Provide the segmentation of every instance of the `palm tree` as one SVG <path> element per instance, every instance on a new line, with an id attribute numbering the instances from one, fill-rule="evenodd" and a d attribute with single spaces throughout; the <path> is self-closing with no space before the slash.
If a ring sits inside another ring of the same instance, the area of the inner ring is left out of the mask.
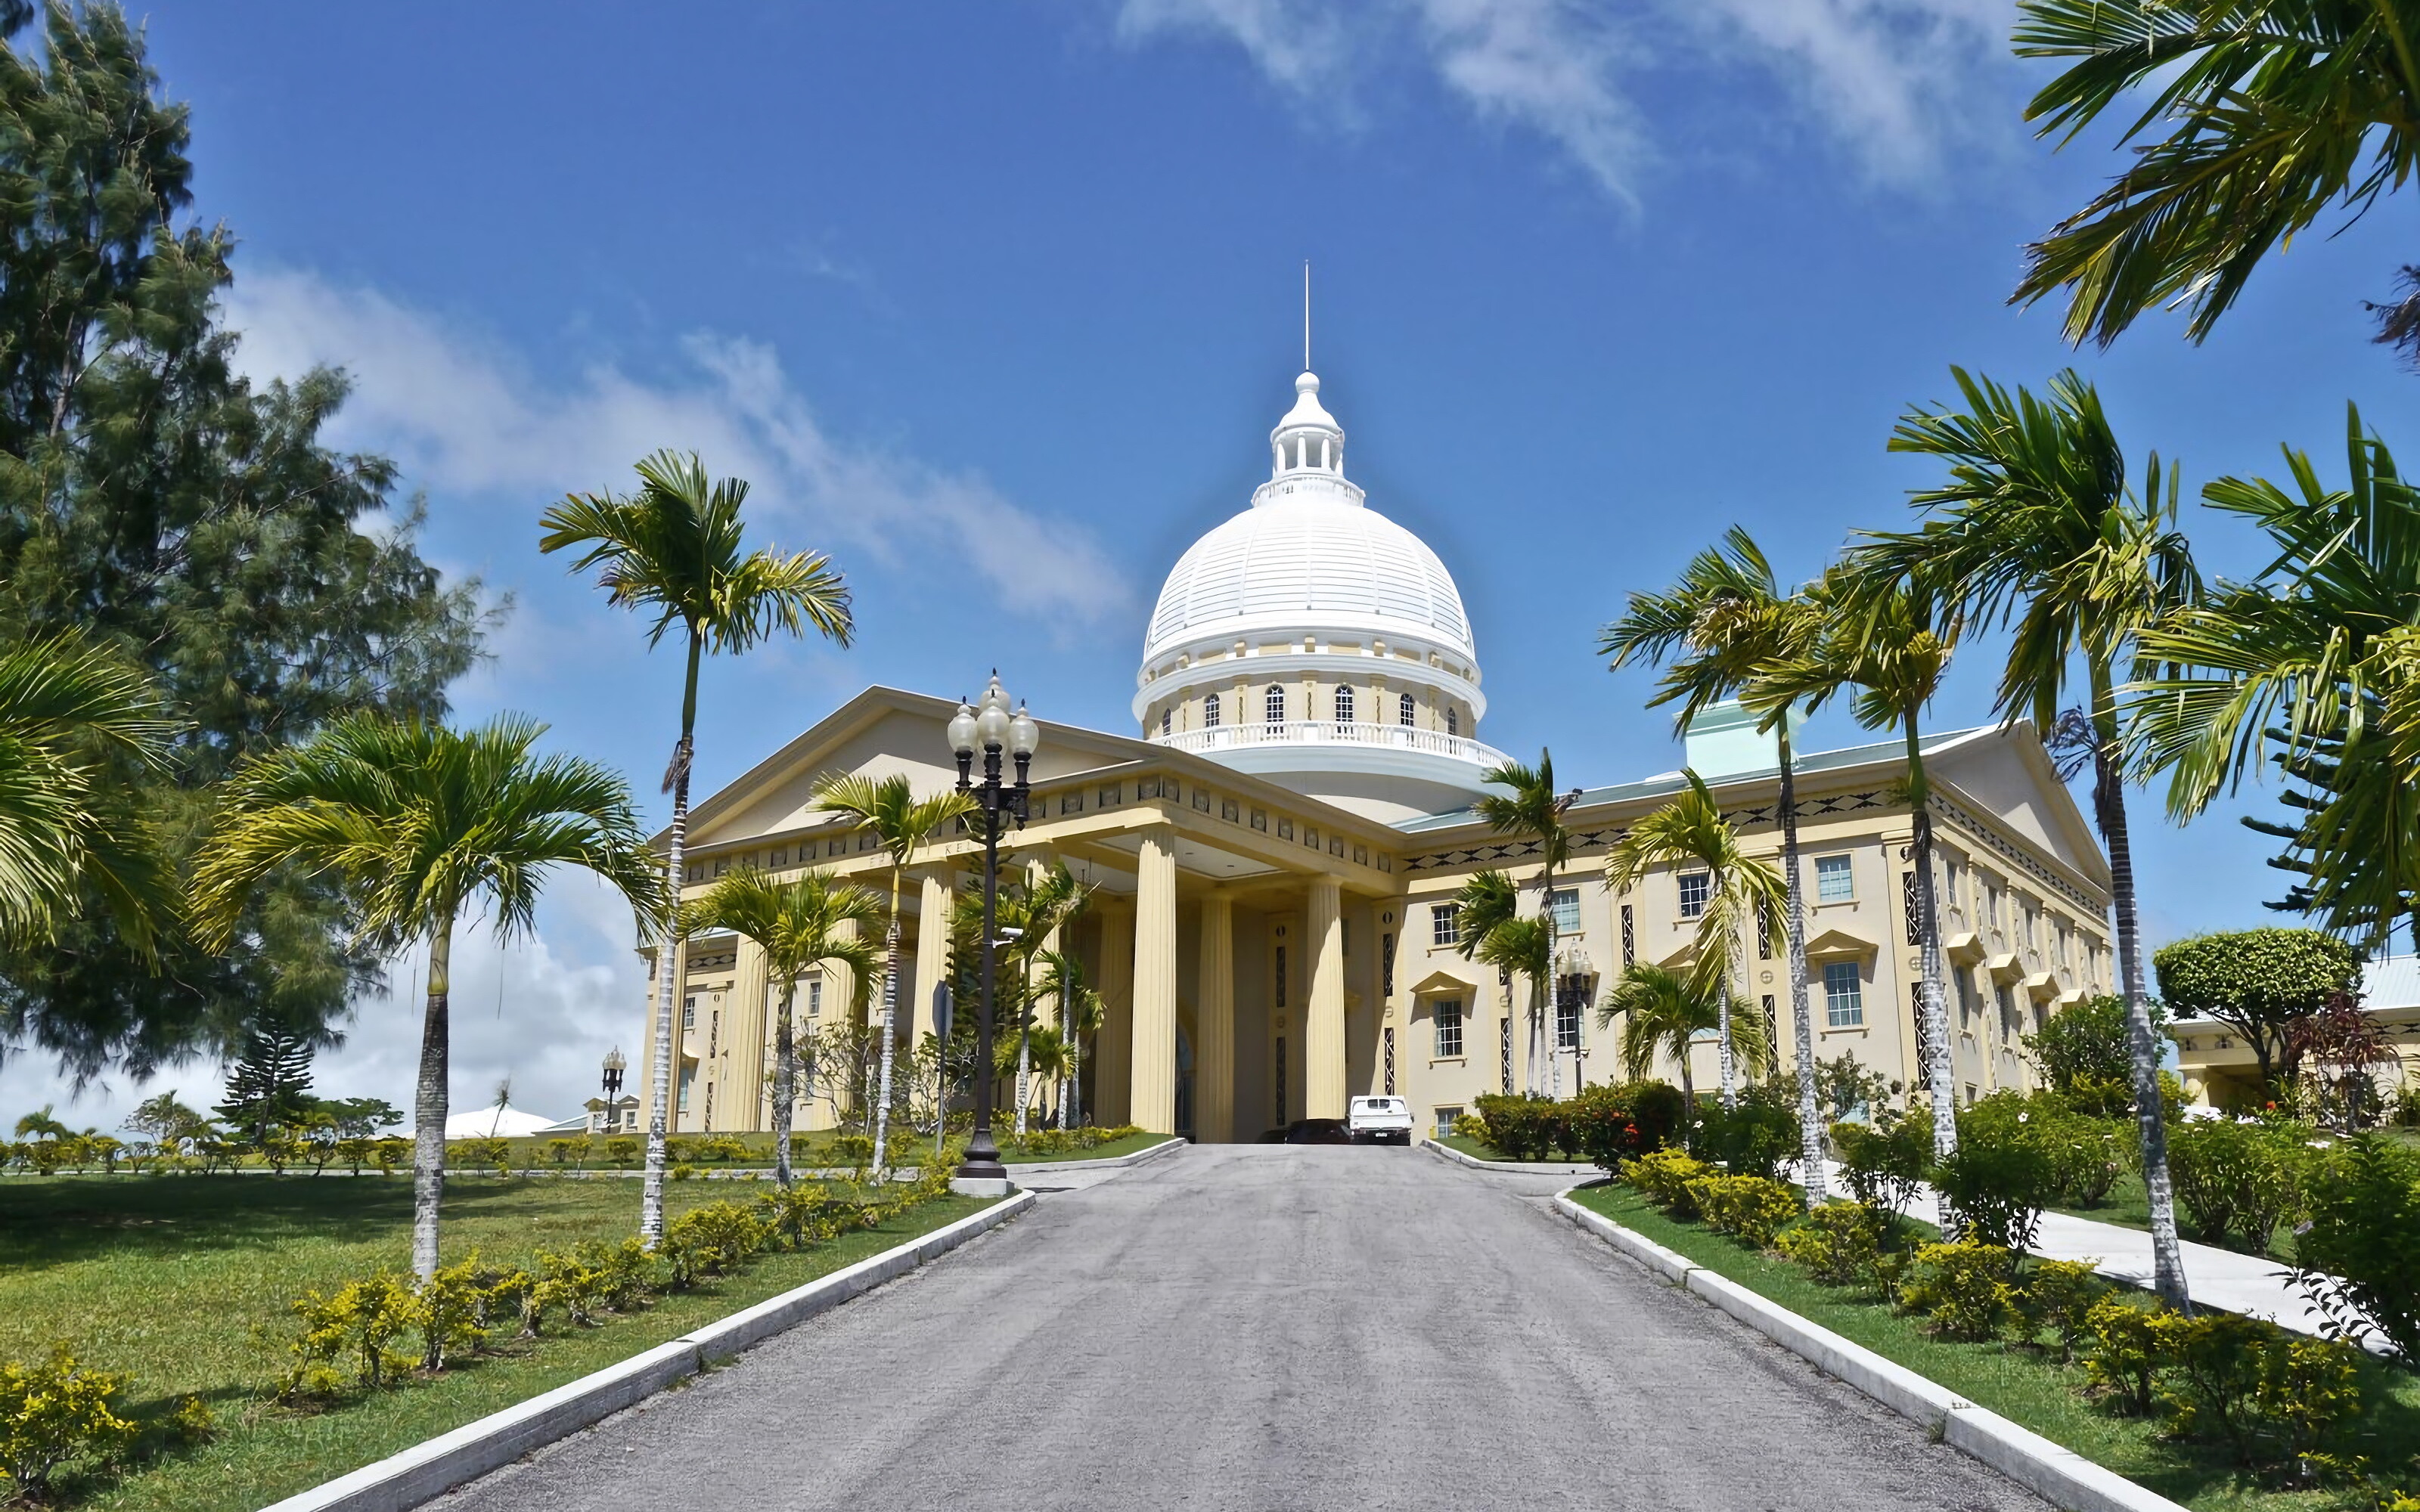
<path id="1" fill-rule="evenodd" d="M 1030 881 L 1020 893 L 1015 924 L 1022 930 L 1012 951 L 1017 962 L 1020 985 L 1016 1087 L 1017 1103 L 1015 1131 L 1021 1137 L 1026 1132 L 1032 1068 L 1030 1051 L 1034 1002 L 1038 995 L 1033 969 L 1062 931 L 1076 920 L 1089 905 L 1092 889 L 1077 880 L 1063 862 L 1055 864 Z"/>
<path id="2" fill-rule="evenodd" d="M 1951 369 L 1965 406 L 1962 411 L 1915 409 L 1900 419 L 1890 449 L 1942 458 L 1951 467 L 1947 484 L 1915 493 L 1912 502 L 1931 512 L 1915 532 L 1872 533 L 1848 556 L 1863 572 L 1921 580 L 1951 614 L 1976 626 L 2013 630 L 1994 711 L 2009 721 L 2028 715 L 2058 749 L 2063 778 L 2091 766 L 2095 816 L 2109 854 L 2121 993 L 2126 1000 L 2135 1104 L 2154 1242 L 2156 1289 L 2175 1307 L 2189 1306 L 2167 1163 L 2159 1078 L 2161 1041 L 2147 1001 L 2124 789 L 2127 778 L 2118 689 L 2138 673 L 2137 639 L 2162 615 L 2197 598 L 2200 587 L 2187 540 L 2176 528 L 2177 471 L 2149 457 L 2141 500 L 2128 487 L 2125 458 L 2095 389 L 2071 371 L 2054 377 L 2047 400 Z M 2076 662 L 2084 669 L 2086 706 L 2060 713 Z"/>
<path id="3" fill-rule="evenodd" d="M 2381 945 L 2399 919 L 2420 928 L 2420 486 L 2401 477 L 2385 443 L 2363 430 L 2357 410 L 2349 414 L 2349 487 L 2325 488 L 2305 455 L 2288 450 L 2292 490 L 2260 479 L 2222 478 L 2203 489 L 2209 505 L 2249 519 L 2273 539 L 2274 564 L 2257 582 L 2221 582 L 2200 604 L 2174 610 L 2140 637 L 2141 653 L 2167 669 L 2137 680 L 2133 731 L 2147 766 L 2172 774 L 2167 809 L 2179 820 L 2195 816 L 2265 754 L 2317 789 L 2293 837 L 2298 867 L 2312 877 L 2304 903 L 2328 928 Z"/>
<path id="4" fill-rule="evenodd" d="M 1558 872 L 1569 859 L 1572 837 L 1562 819 L 1580 792 L 1557 793 L 1550 751 L 1542 749 L 1541 762 L 1535 769 L 1510 760 L 1482 773 L 1482 782 L 1510 789 L 1510 793 L 1481 795 L 1472 808 L 1495 832 L 1517 836 L 1535 843 L 1540 854 L 1540 917 L 1544 918 L 1544 939 L 1546 963 L 1531 1000 L 1528 1057 L 1530 1090 L 1539 1090 L 1542 1051 L 1559 1089 L 1559 1064 L 1546 1049 L 1544 1018 L 1552 986 L 1557 938 L 1553 906 L 1554 885 Z"/>
<path id="5" fill-rule="evenodd" d="M 529 932 L 541 882 L 559 866 L 585 868 L 613 886 L 631 903 L 642 928 L 659 927 L 669 903 L 622 778 L 579 757 L 534 755 L 543 726 L 510 717 L 464 733 L 420 721 L 359 713 L 334 720 L 311 741 L 248 761 L 229 780 L 213 832 L 206 841 L 194 877 L 191 911 L 203 948 L 224 950 L 254 889 L 283 868 L 337 877 L 349 891 L 359 940 L 388 954 L 417 943 L 427 949 L 427 995 L 415 1113 L 413 1265 L 424 1279 L 436 1271 L 448 1091 L 450 952 L 454 929 L 467 908 L 489 909 L 500 941 Z"/>
<path id="6" fill-rule="evenodd" d="M 1631 826 L 1609 855 L 1604 872 L 1608 888 L 1618 891 L 1634 887 L 1653 870 L 1692 868 L 1708 873 L 1708 892 L 1699 916 L 1694 944 L 1696 990 L 1715 1003 L 1721 1102 L 1727 1111 L 1736 1106 L 1737 1070 L 1733 1053 L 1732 983 L 1739 965 L 1743 927 L 1759 915 L 1786 905 L 1787 889 L 1779 872 L 1763 860 L 1747 856 L 1708 786 L 1693 770 L 1685 770 L 1686 790 Z"/>
<path id="7" fill-rule="evenodd" d="M 1040 991 L 1057 1005 L 1060 1033 L 1067 1047 L 1068 1060 L 1059 1103 L 1058 1125 L 1063 1130 L 1081 1123 L 1080 1113 L 1074 1109 L 1079 1099 L 1082 1050 L 1087 1037 L 1096 1034 L 1105 1017 L 1105 1005 L 1098 991 L 1090 986 L 1078 957 L 1065 950 L 1045 950 L 1040 958 L 1045 968 Z"/>
<path id="8" fill-rule="evenodd" d="M 1020 1095 L 1028 1100 L 1046 1084 L 1060 1099 L 1063 1099 L 1064 1083 L 1073 1067 L 1071 1045 L 1056 1026 L 1037 1025 L 1031 1027 L 1021 1059 L 1029 1061 L 1036 1076 L 1034 1085 Z M 1057 1109 L 1063 1113 L 1063 1101 L 1057 1101 Z M 1056 1120 L 1064 1129 L 1065 1123 L 1063 1116 Z"/>
<path id="9" fill-rule="evenodd" d="M 1520 917 L 1518 886 L 1502 871 L 1487 869 L 1468 876 L 1453 896 L 1457 953 L 1496 966 L 1506 984 L 1517 977 L 1530 986 L 1533 1028 L 1536 1011 L 1552 964 L 1546 931 L 1550 919 Z M 1533 1033 L 1526 1092 L 1539 1094 Z M 1508 1021 L 1512 1012 L 1509 985 L 1505 1009 Z"/>
<path id="10" fill-rule="evenodd" d="M 1724 1015 L 1718 997 L 1705 991 L 1699 971 L 1681 972 L 1644 961 L 1626 968 L 1607 990 L 1597 1010 L 1598 1027 L 1609 1028 L 1618 1017 L 1624 1022 L 1621 1051 L 1626 1079 L 1639 1081 L 1649 1077 L 1659 1056 L 1668 1055 L 1678 1063 L 1684 1099 L 1694 1110 L 1696 1101 L 1688 1053 L 1698 1035 L 1713 1031 L 1720 1038 L 1724 1061 L 1745 1057 L 1752 1061 L 1766 1054 L 1763 1028 L 1756 1014 Z"/>
<path id="11" fill-rule="evenodd" d="M 898 773 L 877 779 L 860 774 L 833 774 L 816 781 L 813 805 L 815 810 L 844 815 L 871 829 L 890 862 L 889 918 L 885 940 L 880 1057 L 874 1130 L 876 1171 L 887 1168 L 888 1120 L 892 1103 L 900 974 L 899 953 L 904 874 L 916 854 L 937 833 L 977 809 L 972 796 L 949 789 L 918 801 L 906 776 Z M 939 949 L 936 939 L 925 948 Z"/>
<path id="12" fill-rule="evenodd" d="M 19 644 L 0 653 L 0 939 L 19 944 L 46 942 L 88 892 L 111 911 L 131 942 L 147 950 L 178 910 L 175 884 L 155 826 L 111 779 L 111 769 L 162 770 L 175 725 L 144 672 L 116 656 L 70 636 L 59 636 Z"/>
<path id="13" fill-rule="evenodd" d="M 1679 702 L 1676 724 L 1682 729 L 1715 702 L 1740 695 L 1761 665 L 1803 654 L 1820 631 L 1820 617 L 1804 594 L 1783 591 L 1761 548 L 1745 530 L 1734 525 L 1722 541 L 1690 560 L 1674 587 L 1661 593 L 1633 593 L 1623 616 L 1605 628 L 1599 647 L 1617 670 L 1635 658 L 1670 661 L 1648 707 Z M 1819 1096 L 1806 954 L 1806 923 L 1790 709 L 1780 708 L 1763 721 L 1776 739 L 1787 953 L 1798 1089 L 1805 1199 L 1811 1212 L 1828 1201 L 1823 1156 L 1827 1128 Z"/>
<path id="14" fill-rule="evenodd" d="M 1955 624 L 1921 586 L 1835 566 L 1807 592 L 1823 617 L 1821 632 L 1805 650 L 1762 667 L 1743 700 L 1753 711 L 1770 712 L 1802 701 L 1811 713 L 1840 694 L 1854 691 L 1852 712 L 1869 730 L 1898 725 L 1904 739 L 1920 956 L 1923 1039 L 1936 1155 L 1945 1157 L 1957 1147 L 1954 1089 L 1944 994 L 1944 970 L 1932 867 L 1933 842 L 1929 784 L 1921 753 L 1920 720 L 1947 674 L 1956 638 Z"/>
<path id="15" fill-rule="evenodd" d="M 684 635 L 687 655 L 679 733 L 662 786 L 673 796 L 664 866 L 669 896 L 677 901 L 682 884 L 700 661 L 707 652 L 739 654 L 781 632 L 798 636 L 810 627 L 845 647 L 854 632 L 848 591 L 826 556 L 805 553 L 784 556 L 769 548 L 743 553 L 740 508 L 749 487 L 741 479 L 709 480 L 698 457 L 661 451 L 636 464 L 642 486 L 627 499 L 607 493 L 569 495 L 542 517 L 541 552 L 577 549 L 573 571 L 596 570 L 611 604 L 653 615 L 647 638 L 651 648 L 677 625 Z M 657 997 L 641 1233 L 651 1245 L 662 1234 L 665 1148 L 674 1061 L 674 1003 L 680 968 L 680 941 L 669 917 L 657 951 Z"/>
<path id="16" fill-rule="evenodd" d="M 845 966 L 859 982 L 869 980 L 874 966 L 873 949 L 851 932 L 870 928 L 881 916 L 881 900 L 869 889 L 813 872 L 784 885 L 752 866 L 721 878 L 705 896 L 684 909 L 684 935 L 716 929 L 752 940 L 764 953 L 768 980 L 780 982 L 773 1045 L 775 1072 L 772 1118 L 776 1181 L 784 1188 L 791 1184 L 790 1144 L 798 1070 L 794 1020 L 798 979 L 825 963 Z"/>
<path id="17" fill-rule="evenodd" d="M 2022 0 L 2013 39 L 2018 55 L 2071 60 L 2026 107 L 2041 134 L 2071 142 L 2125 96 L 2142 90 L 2149 101 L 2118 140 L 2134 155 L 2128 170 L 2032 248 L 2013 301 L 2028 303 L 2068 289 L 2067 336 L 2106 345 L 2145 311 L 2183 302 L 2192 312 L 2187 333 L 2200 342 L 2241 294 L 2260 258 L 2339 206 L 2350 222 L 2420 169 L 2420 40 L 2403 5 L 2299 0 Z M 2420 316 L 2410 300 L 2387 310 L 2381 338 L 2411 350 Z"/>

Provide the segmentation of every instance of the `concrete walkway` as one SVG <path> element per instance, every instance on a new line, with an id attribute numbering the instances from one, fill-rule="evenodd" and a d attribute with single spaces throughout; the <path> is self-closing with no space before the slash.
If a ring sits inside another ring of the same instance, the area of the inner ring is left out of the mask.
<path id="1" fill-rule="evenodd" d="M 1546 1197 L 1572 1179 L 1471 1172 L 1410 1149 L 1201 1146 L 1125 1172 L 1074 1172 L 1024 1218 L 673 1391 L 434 1504 L 452 1512 L 558 1512 L 573 1508 L 1294 1508 L 1616 1507 L 1749 1512 L 2040 1512 L 2033 1495 L 1551 1215 Z"/>
<path id="2" fill-rule="evenodd" d="M 2181 1242 L 2188 1291 L 2195 1304 L 2266 1319 L 2291 1331 L 2318 1336 L 2323 1317 L 2288 1284 L 2288 1270 L 2278 1261 L 2185 1241 Z M 2049 1259 L 2095 1261 L 2100 1273 L 2149 1289 L 2154 1271 L 2150 1235 L 2145 1231 L 2047 1211 L 2042 1214 L 2034 1253 Z M 1940 1210 L 1933 1191 L 1919 1186 L 1916 1196 L 1902 1210 L 1908 1216 L 1938 1226 Z M 1847 1194 L 1836 1166 L 1830 1166 L 1831 1192 L 1839 1196 Z"/>

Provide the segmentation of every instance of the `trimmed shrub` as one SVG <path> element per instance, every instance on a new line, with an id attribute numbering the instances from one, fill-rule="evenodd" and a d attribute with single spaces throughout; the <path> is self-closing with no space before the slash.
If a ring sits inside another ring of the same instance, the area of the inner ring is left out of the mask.
<path id="1" fill-rule="evenodd" d="M 2180 1313 L 2163 1313 L 2154 1319 L 2153 1328 L 2164 1385 L 2161 1399 L 2181 1435 L 2217 1440 L 2230 1444 L 2242 1463 L 2256 1463 L 2257 1412 L 2254 1400 L 2260 1382 L 2263 1347 L 2273 1329 L 2267 1324 L 2237 1314 L 2209 1312 L 2189 1318 Z"/>
<path id="2" fill-rule="evenodd" d="M 2153 1410 L 2160 1354 L 2157 1314 L 2110 1295 L 2094 1304 L 2085 1316 L 2088 1342 L 2084 1358 L 2087 1389 L 2123 1415 L 2143 1415 Z"/>
<path id="3" fill-rule="evenodd" d="M 1544 1160 L 1551 1149 L 1565 1147 L 1570 1137 L 1560 1105 L 1542 1097 L 1481 1094 L 1473 1103 L 1488 1127 L 1490 1147 L 1510 1159 L 1524 1161 Z"/>
<path id="4" fill-rule="evenodd" d="M 467 1172 L 475 1169 L 490 1170 L 500 1177 L 510 1174 L 511 1149 L 509 1140 L 498 1137 L 453 1140 L 446 1147 L 447 1169 Z"/>
<path id="5" fill-rule="evenodd" d="M 2362 1405 L 2355 1350 L 2343 1344 L 2294 1337 L 2273 1329 L 2262 1350 L 2259 1380 L 2253 1400 L 2279 1457 L 2289 1461 L 2302 1460 L 2319 1452 L 2338 1428 L 2360 1415 Z"/>
<path id="6" fill-rule="evenodd" d="M 2168 1148 L 2169 1166 L 2177 1200 L 2192 1220 L 2196 1239 L 2213 1245 L 2266 1254 L 2273 1229 L 2298 1208 L 2303 1184 L 2302 1174 L 2308 1152 L 2304 1141 L 2312 1131 L 2290 1125 L 2273 1127 L 2218 1119 L 2181 1121 L 2170 1129 Z"/>
<path id="7" fill-rule="evenodd" d="M 2346 1139 L 2319 1163 L 2306 1195 L 2306 1222 L 2297 1233 L 2294 1284 L 2323 1315 L 2323 1333 L 2331 1339 L 2355 1343 L 2373 1334 L 2408 1365 L 2420 1366 L 2420 1156 L 2373 1133 Z"/>
<path id="8" fill-rule="evenodd" d="M 1710 1227 L 1761 1249 L 1772 1248 L 1780 1230 L 1803 1211 L 1803 1199 L 1796 1189 L 1780 1182 L 1757 1176 L 1712 1176 L 1697 1178 L 1685 1183 L 1688 1196 Z"/>
<path id="9" fill-rule="evenodd" d="M 1961 1238 L 2020 1255 L 2031 1247 L 2042 1208 L 2057 1196 L 2056 1167 L 2048 1147 L 2053 1136 L 2031 1121 L 2030 1110 L 2004 1093 L 1959 1111 L 1959 1147 L 1935 1164 L 1931 1178 L 1945 1205 L 1945 1228 L 1954 1227 Z"/>
<path id="10" fill-rule="evenodd" d="M 2092 1308 L 2111 1291 L 2091 1261 L 2036 1260 L 2025 1270 L 2014 1299 L 2018 1340 L 2031 1346 L 2046 1329 L 2057 1339 L 2060 1361 L 2071 1360 L 2076 1347 L 2091 1336 L 2090 1316 Z"/>
<path id="11" fill-rule="evenodd" d="M 351 1385 L 371 1391 L 392 1384 L 413 1365 L 413 1357 L 393 1347 L 396 1340 L 422 1322 L 422 1302 L 407 1278 L 383 1273 L 349 1283 L 331 1296 L 313 1290 L 289 1304 L 303 1324 L 303 1333 L 290 1347 L 295 1363 L 284 1380 L 280 1394 L 289 1399 L 333 1397 L 346 1382 L 337 1366 L 349 1362 L 353 1372 Z"/>
<path id="12" fill-rule="evenodd" d="M 861 1167 L 871 1165 L 874 1148 L 871 1134 L 845 1134 L 835 1137 L 832 1143 L 833 1158 L 845 1165 Z"/>
<path id="13" fill-rule="evenodd" d="M 1990 1339 L 2017 1319 L 2016 1289 L 2009 1283 L 2015 1257 L 2006 1246 L 1968 1242 L 1920 1245 L 1915 1253 L 1902 1286 L 1900 1305 L 1905 1311 L 1926 1317 L 1933 1332 L 1942 1337 L 1971 1342 Z"/>
<path id="14" fill-rule="evenodd" d="M 1874 1265 L 1894 1217 L 1859 1203 L 1830 1204 L 1807 1215 L 1803 1223 L 1779 1233 L 1775 1247 L 1821 1283 L 1837 1287 L 1866 1287 L 1874 1284 Z"/>
<path id="15" fill-rule="evenodd" d="M 1735 1107 L 1726 1110 L 1716 1105 L 1706 1108 L 1691 1134 L 1691 1152 L 1699 1158 L 1720 1165 L 1733 1174 L 1773 1180 L 1783 1161 L 1796 1157 L 1800 1150 L 1800 1132 L 1795 1111 L 1781 1104 L 1767 1088 L 1754 1088 L 1742 1095 Z"/>
<path id="16" fill-rule="evenodd" d="M 549 1159 L 557 1165 L 584 1165 L 591 1148 L 591 1141 L 586 1135 L 574 1138 L 556 1138 L 549 1140 L 545 1148 Z"/>
<path id="17" fill-rule="evenodd" d="M 0 1475 L 26 1502 L 45 1501 L 55 1474 L 72 1463 L 98 1471 L 116 1461 L 132 1444 L 139 1428 L 115 1412 L 114 1401 L 126 1388 L 126 1376 L 79 1365 L 66 1346 L 60 1345 L 40 1364 L 0 1363 Z"/>
<path id="18" fill-rule="evenodd" d="M 676 1289 L 688 1288 L 702 1279 L 732 1273 L 763 1247 L 768 1232 L 766 1224 L 744 1203 L 723 1201 L 706 1204 L 679 1216 L 667 1225 L 658 1250 L 670 1271 L 672 1286 Z"/>
<path id="19" fill-rule="evenodd" d="M 741 1162 L 751 1158 L 752 1150 L 746 1142 L 732 1134 L 707 1135 L 697 1143 L 695 1158 L 701 1161 Z"/>
<path id="20" fill-rule="evenodd" d="M 763 1194 L 754 1199 L 770 1231 L 797 1249 L 831 1238 L 843 1230 L 848 1220 L 850 1205 L 817 1185 L 798 1185 Z"/>
<path id="21" fill-rule="evenodd" d="M 417 1319 L 425 1342 L 420 1365 L 428 1372 L 442 1372 L 450 1357 L 475 1350 L 489 1338 L 484 1323 L 489 1304 L 489 1289 L 492 1277 L 481 1274 L 478 1256 L 475 1250 L 466 1259 L 451 1267 L 441 1268 L 419 1288 Z"/>
<path id="22" fill-rule="evenodd" d="M 627 1168 L 635 1164 L 642 1151 L 642 1142 L 636 1138 L 624 1136 L 606 1139 L 605 1148 L 606 1158 L 618 1167 Z"/>
<path id="23" fill-rule="evenodd" d="M 1675 1149 L 1663 1149 L 1621 1164 L 1620 1173 L 1622 1180 L 1677 1218 L 1690 1220 L 1699 1215 L 1688 1184 L 1702 1178 L 1723 1174 L 1714 1167 Z"/>
<path id="24" fill-rule="evenodd" d="M 1903 1210 L 1931 1167 L 1931 1135 L 1928 1121 L 1903 1113 L 1887 1115 L 1871 1123 L 1842 1122 L 1832 1126 L 1832 1139 L 1841 1164 L 1843 1181 L 1861 1205 L 1895 1215 Z"/>

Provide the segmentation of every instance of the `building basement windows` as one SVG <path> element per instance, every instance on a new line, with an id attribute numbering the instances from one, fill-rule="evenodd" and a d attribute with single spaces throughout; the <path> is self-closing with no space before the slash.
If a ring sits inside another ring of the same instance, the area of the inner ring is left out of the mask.
<path id="1" fill-rule="evenodd" d="M 1432 905 L 1432 942 L 1434 947 L 1453 947 L 1459 945 L 1458 907 L 1449 903 Z"/>
<path id="2" fill-rule="evenodd" d="M 1857 1026 L 1863 1025 L 1861 977 L 1856 962 L 1827 962 L 1823 967 L 1823 985 L 1825 994 L 1828 1027 L 1838 1028 Z"/>
<path id="3" fill-rule="evenodd" d="M 1825 903 L 1854 901 L 1854 889 L 1852 857 L 1846 855 L 1817 856 L 1815 863 L 1818 903 Z"/>
<path id="4" fill-rule="evenodd" d="M 1464 1056 L 1464 1020 L 1462 1001 L 1458 998 L 1445 998 L 1435 1001 L 1432 1010 L 1435 1026 L 1435 1057 L 1439 1059 L 1458 1058 Z"/>
<path id="5" fill-rule="evenodd" d="M 1711 889 L 1711 875 L 1706 871 L 1682 872 L 1678 880 L 1680 914 L 1683 918 L 1697 918 L 1703 914 L 1710 899 Z"/>

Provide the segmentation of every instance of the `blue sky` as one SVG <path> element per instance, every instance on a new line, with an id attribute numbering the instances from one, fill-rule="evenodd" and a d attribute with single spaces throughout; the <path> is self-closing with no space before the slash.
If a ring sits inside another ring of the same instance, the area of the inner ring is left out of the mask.
<path id="1" fill-rule="evenodd" d="M 637 456 L 669 444 L 752 480 L 762 538 L 834 551 L 858 591 L 858 647 L 784 646 L 711 670 L 704 694 L 700 776 L 709 791 L 868 682 L 959 693 L 993 666 L 1045 716 L 1125 730 L 1143 614 L 1182 548 L 1246 502 L 1299 359 L 1300 264 L 1315 265 L 1314 359 L 1371 500 L 1438 549 L 1469 603 L 1491 701 L 1485 738 L 1596 784 L 1675 765 L 1668 723 L 1640 711 L 1645 675 L 1608 676 L 1592 652 L 1595 627 L 1737 520 L 1793 576 L 1810 576 L 1854 527 L 1896 524 L 1929 470 L 1883 447 L 1904 406 L 1946 397 L 1951 363 L 2033 385 L 2071 363 L 2099 382 L 2131 451 L 2181 457 L 2189 491 L 2225 472 L 2273 472 L 2288 440 L 2339 479 L 2347 400 L 2395 439 L 2416 389 L 2368 336 L 2359 300 L 2388 293 L 2396 211 L 2275 259 L 2207 346 L 2155 316 L 2106 354 L 2065 348 L 2053 310 L 2007 307 L 2021 248 L 2114 170 L 2105 140 L 2051 152 L 2019 119 L 2046 69 L 2007 55 L 2010 6 L 1981 0 L 1009 0 L 909 7 L 747 5 L 494 7 L 417 2 L 309 8 L 175 7 L 149 15 L 153 62 L 194 116 L 197 211 L 242 239 L 228 312 L 259 377 L 340 364 L 359 384 L 335 439 L 396 455 L 428 500 L 430 554 L 514 599 L 460 712 L 526 711 L 653 789 L 676 716 L 678 663 L 534 548 L 537 514 L 565 490 L 623 486 Z M 638 1040 L 640 992 L 625 920 L 577 883 L 549 903 L 541 938 L 501 956 L 482 939 L 458 954 L 457 1104 L 513 1074 L 524 1104 L 567 1112 L 607 1044 Z M 2232 822 L 2257 795 L 2179 832 L 2141 803 L 2144 903 L 2152 937 L 2269 921 L 2268 846 Z M 407 1098 L 412 1016 L 374 1001 L 320 1073 L 326 1089 Z M 2195 509 L 2206 565 L 2257 569 L 2252 541 Z M 1991 680 L 1978 647 L 1937 721 L 1979 720 Z M 0 1072 L 0 1107 L 65 1093 L 21 1059 Z M 111 1122 L 134 1089 L 117 1086 L 76 1104 L 85 1121 Z M 167 1079 L 209 1094 L 214 1067 Z M 1814 743 L 1860 738 L 1830 716 Z"/>

